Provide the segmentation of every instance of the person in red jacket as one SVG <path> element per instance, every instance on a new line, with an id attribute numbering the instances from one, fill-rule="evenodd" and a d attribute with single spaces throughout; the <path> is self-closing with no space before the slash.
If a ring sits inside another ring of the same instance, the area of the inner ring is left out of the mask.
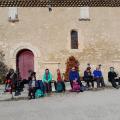
<path id="1" fill-rule="evenodd" d="M 57 73 L 55 74 L 54 79 L 55 80 L 54 83 L 55 89 L 57 92 L 57 85 L 60 84 L 61 84 L 63 89 L 62 88 L 61 92 L 64 91 L 65 91 L 65 84 L 63 80 L 63 75 L 61 73 L 60 69 L 57 69 Z"/>

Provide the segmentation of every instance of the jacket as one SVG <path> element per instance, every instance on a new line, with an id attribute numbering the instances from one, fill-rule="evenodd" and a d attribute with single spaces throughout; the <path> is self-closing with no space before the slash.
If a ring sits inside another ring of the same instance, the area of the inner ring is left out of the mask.
<path id="1" fill-rule="evenodd" d="M 78 80 L 80 77 L 78 71 L 70 71 L 69 74 L 69 80 L 72 81 L 76 79 Z"/>
<path id="2" fill-rule="evenodd" d="M 116 72 L 110 72 L 112 71 L 108 72 L 108 79 L 109 81 L 114 80 L 117 76 Z"/>
<path id="3" fill-rule="evenodd" d="M 93 73 L 94 77 L 97 78 L 103 77 L 102 72 L 99 70 L 94 70 Z"/>
<path id="4" fill-rule="evenodd" d="M 49 71 L 48 77 L 48 81 L 46 78 L 46 73 L 43 74 L 42 81 L 45 82 L 51 82 L 52 80 L 52 75 Z"/>

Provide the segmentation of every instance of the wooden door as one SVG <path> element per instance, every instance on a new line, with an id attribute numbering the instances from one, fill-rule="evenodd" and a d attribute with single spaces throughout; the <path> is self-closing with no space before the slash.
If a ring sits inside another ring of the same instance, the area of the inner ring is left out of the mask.
<path id="1" fill-rule="evenodd" d="M 34 72 L 34 53 L 33 55 L 32 51 L 28 50 L 23 50 L 19 52 L 17 56 L 17 68 L 19 71 L 20 75 L 22 79 L 28 79 L 28 72 L 29 70 L 33 70 Z"/>

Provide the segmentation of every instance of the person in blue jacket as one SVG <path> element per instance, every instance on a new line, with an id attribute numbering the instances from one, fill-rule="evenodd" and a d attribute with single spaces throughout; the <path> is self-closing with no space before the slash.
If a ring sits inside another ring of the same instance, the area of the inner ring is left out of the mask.
<path id="1" fill-rule="evenodd" d="M 75 68 L 74 66 L 70 71 L 69 73 L 69 77 L 71 88 L 73 88 L 73 81 L 74 81 L 78 82 L 81 87 L 81 83 L 79 73 Z"/>
<path id="2" fill-rule="evenodd" d="M 97 82 L 97 88 L 104 87 L 105 87 L 105 85 L 102 72 L 101 69 L 101 67 L 99 66 L 95 68 L 97 69 L 93 71 L 94 80 Z"/>

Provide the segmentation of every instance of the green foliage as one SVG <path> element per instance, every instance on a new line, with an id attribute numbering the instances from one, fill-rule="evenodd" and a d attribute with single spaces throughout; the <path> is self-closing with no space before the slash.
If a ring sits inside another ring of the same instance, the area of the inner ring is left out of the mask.
<path id="1" fill-rule="evenodd" d="M 4 56 L 3 51 L 0 51 L 0 84 L 3 83 L 4 83 L 5 78 L 7 71 L 8 73 L 8 68 L 6 64 L 5 66 L 4 59 L 5 54 Z"/>
<path id="2" fill-rule="evenodd" d="M 69 73 L 72 67 L 76 67 L 74 68 L 79 71 L 79 64 L 78 60 L 75 60 L 77 59 L 73 56 L 71 56 L 67 59 L 66 66 L 66 71 L 64 75 L 66 81 L 67 79 L 68 81 L 69 75 Z"/>

